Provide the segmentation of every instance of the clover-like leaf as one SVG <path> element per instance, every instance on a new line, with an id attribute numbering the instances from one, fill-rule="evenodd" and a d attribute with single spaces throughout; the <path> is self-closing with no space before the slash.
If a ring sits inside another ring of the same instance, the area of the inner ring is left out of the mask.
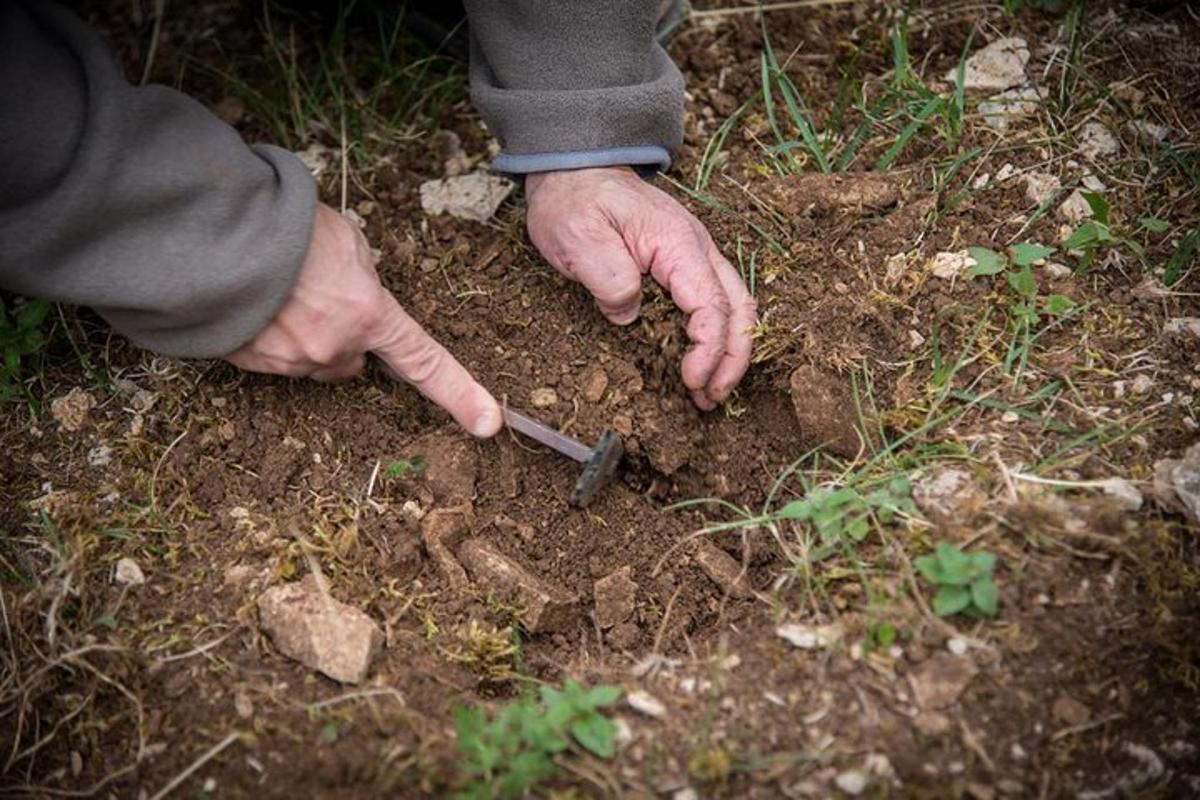
<path id="1" fill-rule="evenodd" d="M 1045 258 L 1053 253 L 1054 249 L 1050 248 L 1034 243 L 1025 242 L 1013 245 L 1010 249 L 1014 265 L 1019 266 L 1024 266 L 1031 265 Z"/>
<path id="2" fill-rule="evenodd" d="M 970 247 L 968 251 L 975 264 L 968 268 L 965 277 L 970 278 L 998 274 L 1006 269 L 1006 259 L 999 253 L 991 249 L 980 247 Z"/>
<path id="3" fill-rule="evenodd" d="M 964 610 L 971 604 L 972 598 L 971 592 L 966 586 L 948 585 L 942 585 L 934 597 L 932 609 L 939 616 L 949 616 Z"/>
<path id="4" fill-rule="evenodd" d="M 604 759 L 610 758 L 615 754 L 616 725 L 609 719 L 597 713 L 590 713 L 573 723 L 570 730 L 571 734 L 580 745 L 593 754 Z"/>
<path id="5" fill-rule="evenodd" d="M 971 601 L 977 610 L 987 616 L 995 616 L 998 610 L 998 591 L 990 577 L 984 577 L 974 582 L 971 586 L 970 591 Z"/>

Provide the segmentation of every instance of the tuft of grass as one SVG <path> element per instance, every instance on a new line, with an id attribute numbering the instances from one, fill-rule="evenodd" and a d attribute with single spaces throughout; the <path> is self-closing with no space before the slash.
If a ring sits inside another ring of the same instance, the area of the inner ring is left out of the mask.
<path id="1" fill-rule="evenodd" d="M 32 405 L 35 401 L 24 382 L 30 362 L 46 347 L 45 323 L 51 307 L 49 302 L 38 300 L 26 300 L 19 304 L 0 303 L 0 354 L 4 360 L 0 364 L 0 402 L 8 401 L 21 394 Z"/>

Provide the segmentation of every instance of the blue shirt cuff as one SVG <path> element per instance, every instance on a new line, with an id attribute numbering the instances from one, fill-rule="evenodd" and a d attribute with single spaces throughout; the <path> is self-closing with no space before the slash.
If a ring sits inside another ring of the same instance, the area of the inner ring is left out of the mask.
<path id="1" fill-rule="evenodd" d="M 612 166 L 630 166 L 638 168 L 647 167 L 663 171 L 670 167 L 671 160 L 670 153 L 661 146 L 625 146 L 592 150 L 529 154 L 515 154 L 501 153 L 492 160 L 491 167 L 494 171 L 512 174 L 524 174 Z"/>

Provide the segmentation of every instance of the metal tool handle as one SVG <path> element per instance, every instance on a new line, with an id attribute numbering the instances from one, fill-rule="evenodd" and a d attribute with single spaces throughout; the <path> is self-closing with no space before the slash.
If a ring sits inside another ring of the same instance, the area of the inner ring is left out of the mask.
<path id="1" fill-rule="evenodd" d="M 586 464 L 592 459 L 593 449 L 570 437 L 540 422 L 505 406 L 502 410 L 507 426 L 541 443 L 578 462 Z"/>

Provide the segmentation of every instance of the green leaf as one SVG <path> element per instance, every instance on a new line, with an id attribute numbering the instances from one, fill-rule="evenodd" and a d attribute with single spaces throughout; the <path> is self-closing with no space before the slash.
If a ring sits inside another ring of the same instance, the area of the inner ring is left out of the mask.
<path id="1" fill-rule="evenodd" d="M 971 591 L 965 586 L 957 586 L 945 585 L 940 587 L 934 598 L 932 607 L 935 614 L 945 617 L 963 611 L 971 604 L 972 596 Z"/>
<path id="2" fill-rule="evenodd" d="M 21 308 L 16 317 L 16 327 L 25 330 L 36 328 L 42 324 L 50 309 L 50 304 L 45 301 L 30 301 Z"/>
<path id="3" fill-rule="evenodd" d="M 990 577 L 985 577 L 974 582 L 971 586 L 971 600 L 977 610 L 987 616 L 995 616 L 998 610 L 998 592 Z"/>
<path id="4" fill-rule="evenodd" d="M 940 562 L 936 556 L 932 555 L 926 555 L 914 559 L 914 564 L 918 571 L 926 580 L 935 585 L 938 585 L 944 582 L 944 573 Z"/>
<path id="5" fill-rule="evenodd" d="M 973 566 L 979 575 L 987 576 L 991 574 L 993 570 L 997 560 L 995 555 L 989 552 L 984 551 L 980 551 L 971 554 L 969 557 Z"/>
<path id="6" fill-rule="evenodd" d="M 609 759 L 615 754 L 616 725 L 609 719 L 597 713 L 591 713 L 573 723 L 570 730 L 571 734 L 578 743 L 587 750 L 600 758 Z"/>
<path id="7" fill-rule="evenodd" d="M 622 693 L 621 687 L 602 685 L 590 689 L 587 693 L 587 697 L 590 709 L 611 705 L 619 699 Z"/>
<path id="8" fill-rule="evenodd" d="M 967 250 L 976 263 L 967 270 L 966 277 L 971 278 L 997 274 L 1004 271 L 1006 267 L 1006 259 L 1000 254 L 990 249 L 981 247 L 972 247 Z"/>
<path id="9" fill-rule="evenodd" d="M 935 554 L 941 566 L 943 578 L 942 583 L 958 585 L 964 585 L 968 582 L 967 575 L 971 560 L 957 547 L 945 541 L 936 544 Z"/>
<path id="10" fill-rule="evenodd" d="M 1082 195 L 1088 204 L 1097 220 L 1103 225 L 1108 226 L 1109 220 L 1110 205 L 1106 199 L 1098 193 L 1094 192 L 1082 192 Z"/>
<path id="11" fill-rule="evenodd" d="M 1013 262 L 1016 266 L 1025 266 L 1034 264 L 1034 263 L 1047 257 L 1053 253 L 1055 249 L 1049 248 L 1035 243 L 1026 242 L 1013 245 L 1010 249 Z"/>
<path id="12" fill-rule="evenodd" d="M 335 722 L 331 721 L 327 721 L 323 726 L 321 730 L 321 740 L 327 744 L 331 744 L 337 740 L 338 736 L 338 728 Z"/>
<path id="13" fill-rule="evenodd" d="M 1090 222 L 1079 225 L 1063 243 L 1064 248 L 1071 250 L 1084 250 L 1094 247 L 1103 242 L 1112 241 L 1112 236 L 1106 225 L 1094 222 Z"/>
<path id="14" fill-rule="evenodd" d="M 875 628 L 874 635 L 876 641 L 881 649 L 886 650 L 890 648 L 895 642 L 896 634 L 895 626 L 890 623 L 882 623 Z"/>
<path id="15" fill-rule="evenodd" d="M 1053 294 L 1045 298 L 1043 306 L 1044 311 L 1052 315 L 1060 315 L 1065 313 L 1075 307 L 1075 303 L 1070 298 L 1060 294 Z"/>
<path id="16" fill-rule="evenodd" d="M 856 542 L 861 541 L 868 535 L 870 528 L 868 520 L 864 517 L 860 517 L 849 524 L 846 529 L 847 535 Z"/>
<path id="17" fill-rule="evenodd" d="M 1038 291 L 1038 285 L 1033 275 L 1031 266 L 1025 265 L 1013 272 L 1010 272 L 1007 277 L 1010 285 L 1021 297 L 1030 300 L 1036 296 Z"/>
<path id="18" fill-rule="evenodd" d="M 801 499 L 792 501 L 786 504 L 776 512 L 776 517 L 783 519 L 797 520 L 802 521 L 809 519 L 812 511 L 811 504 L 808 499 Z"/>
<path id="19" fill-rule="evenodd" d="M 1142 227 L 1148 231 L 1155 233 L 1159 233 L 1168 229 L 1169 223 L 1161 219 L 1152 217 L 1142 217 L 1139 221 Z"/>
<path id="20" fill-rule="evenodd" d="M 111 614 L 105 614 L 98 619 L 98 623 L 111 630 L 115 630 L 118 625 L 117 619 Z"/>

